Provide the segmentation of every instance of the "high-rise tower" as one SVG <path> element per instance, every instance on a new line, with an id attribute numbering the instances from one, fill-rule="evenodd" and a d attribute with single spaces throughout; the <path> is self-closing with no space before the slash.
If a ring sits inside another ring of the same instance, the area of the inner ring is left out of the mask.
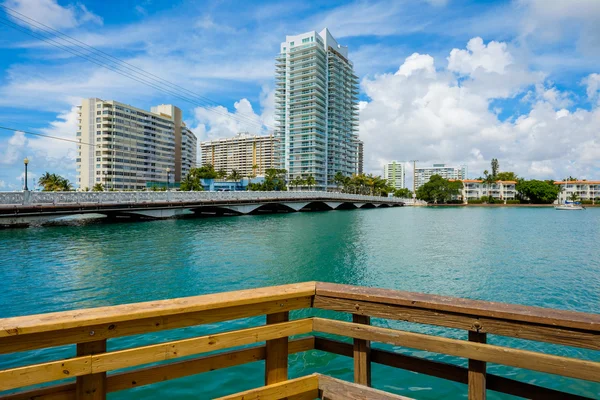
<path id="1" fill-rule="evenodd" d="M 357 172 L 358 84 L 358 78 L 353 71 L 353 64 L 348 58 L 348 47 L 339 45 L 326 28 L 320 32 L 313 31 L 294 36 L 287 36 L 286 41 L 281 44 L 280 54 L 276 59 L 276 120 L 281 166 L 288 171 L 288 180 L 300 176 L 305 177 L 312 175 L 316 181 L 315 188 L 323 190 L 335 187 L 333 180 L 337 171 L 347 176 Z"/>

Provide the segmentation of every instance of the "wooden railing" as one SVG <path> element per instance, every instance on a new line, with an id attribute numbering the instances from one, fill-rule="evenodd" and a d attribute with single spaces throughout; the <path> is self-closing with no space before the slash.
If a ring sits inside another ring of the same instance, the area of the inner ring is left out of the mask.
<path id="1" fill-rule="evenodd" d="M 252 398 L 265 399 L 363 398 L 398 399 L 402 397 L 371 389 L 371 366 L 373 362 L 467 384 L 469 399 L 485 399 L 487 389 L 527 398 L 546 399 L 585 398 L 555 390 L 486 373 L 486 363 L 493 363 L 600 383 L 600 363 L 592 361 L 487 344 L 487 335 L 498 335 L 600 351 L 600 315 L 470 300 L 413 293 L 322 283 L 309 282 L 297 284 L 193 297 L 73 311 L 0 319 L 0 354 L 75 344 L 77 353 L 71 358 L 0 370 L 0 399 L 20 400 L 105 399 L 108 393 L 265 359 L 265 385 L 251 391 L 226 397 L 230 399 Z M 107 351 L 107 339 L 251 317 L 267 315 L 266 325 L 114 351 Z M 288 381 L 288 355 L 314 349 L 354 357 L 354 385 L 318 374 Z M 371 317 L 459 329 L 469 332 L 467 341 L 370 325 Z M 467 368 L 422 358 L 409 356 L 371 347 L 372 341 L 469 359 Z M 290 320 L 289 311 L 310 307 L 352 314 L 352 322 L 314 317 Z M 314 332 L 353 338 L 352 344 L 320 336 L 308 336 L 291 340 L 290 336 L 310 334 Z M 262 342 L 266 344 L 211 354 L 203 354 Z M 158 362 L 162 363 L 115 373 L 111 371 L 141 366 Z M 76 378 L 71 382 L 46 385 L 66 378 Z"/>

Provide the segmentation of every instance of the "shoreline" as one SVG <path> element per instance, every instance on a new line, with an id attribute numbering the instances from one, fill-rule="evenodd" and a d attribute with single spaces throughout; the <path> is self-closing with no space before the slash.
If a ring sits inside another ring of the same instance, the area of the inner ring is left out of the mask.
<path id="1" fill-rule="evenodd" d="M 493 207 L 521 207 L 538 208 L 542 208 L 555 207 L 557 204 L 428 204 L 423 207 Z M 590 205 L 592 204 L 581 205 L 586 208 L 593 208 L 600 207 L 600 204 Z"/>

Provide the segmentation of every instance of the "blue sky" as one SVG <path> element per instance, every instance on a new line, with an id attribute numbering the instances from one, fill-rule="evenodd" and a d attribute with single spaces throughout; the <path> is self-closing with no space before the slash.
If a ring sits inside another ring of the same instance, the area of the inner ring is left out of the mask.
<path id="1" fill-rule="evenodd" d="M 479 176 L 492 157 L 500 160 L 501 168 L 527 177 L 560 179 L 570 175 L 591 179 L 600 177 L 600 112 L 599 108 L 600 68 L 600 1 L 592 0 L 555 1 L 551 0 L 484 1 L 442 0 L 290 2 L 206 1 L 130 1 L 0 0 L 0 4 L 209 99 L 188 102 L 117 74 L 2 24 L 12 24 L 31 33 L 42 33 L 0 10 L 0 125 L 72 139 L 76 136 L 74 107 L 85 97 L 112 99 L 147 109 L 156 104 L 172 103 L 184 109 L 184 118 L 201 140 L 232 135 L 241 129 L 263 134 L 273 127 L 274 57 L 286 36 L 327 27 L 341 44 L 349 46 L 350 57 L 361 80 L 360 136 L 365 142 L 365 165 L 368 172 L 380 173 L 383 161 L 420 159 L 420 165 L 435 162 L 469 165 L 470 176 Z M 30 171 L 35 178 L 46 171 L 59 173 L 75 181 L 75 147 L 67 143 L 0 130 L 0 190 L 15 190 L 21 188 L 22 158 L 31 158 Z"/>

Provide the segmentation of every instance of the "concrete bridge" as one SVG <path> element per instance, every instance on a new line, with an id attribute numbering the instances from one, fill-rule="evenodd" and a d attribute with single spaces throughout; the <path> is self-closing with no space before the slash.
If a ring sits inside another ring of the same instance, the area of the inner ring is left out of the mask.
<path id="1" fill-rule="evenodd" d="M 402 206 L 411 200 L 394 198 L 326 192 L 205 192 L 152 192 L 148 191 L 128 192 L 25 192 L 0 192 L 0 227 L 23 226 L 43 223 L 77 215 L 83 215 L 112 218 L 149 219 L 157 219 L 191 215 L 236 215 L 266 213 L 369 208 Z"/>

